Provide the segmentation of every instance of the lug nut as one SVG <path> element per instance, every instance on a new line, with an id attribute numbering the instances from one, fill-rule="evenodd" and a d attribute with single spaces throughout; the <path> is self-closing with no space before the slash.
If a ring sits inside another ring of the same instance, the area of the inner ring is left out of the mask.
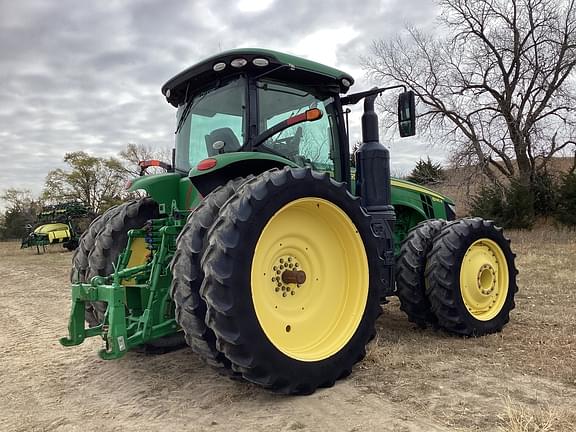
<path id="1" fill-rule="evenodd" d="M 279 261 L 281 264 L 284 263 L 284 259 L 282 258 L 281 257 Z"/>

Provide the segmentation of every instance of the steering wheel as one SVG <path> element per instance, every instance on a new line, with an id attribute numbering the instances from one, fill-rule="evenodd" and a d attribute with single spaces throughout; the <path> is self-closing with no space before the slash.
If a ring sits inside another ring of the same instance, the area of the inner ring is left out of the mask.
<path id="1" fill-rule="evenodd" d="M 272 149 L 288 156 L 289 157 L 295 156 L 299 154 L 299 148 L 301 140 L 303 134 L 302 127 L 299 126 L 296 130 L 295 135 L 276 139 L 272 143 Z"/>

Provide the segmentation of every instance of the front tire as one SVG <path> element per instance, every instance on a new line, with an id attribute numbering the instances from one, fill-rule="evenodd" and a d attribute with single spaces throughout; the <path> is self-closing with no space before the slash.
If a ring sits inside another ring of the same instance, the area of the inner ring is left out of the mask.
<path id="1" fill-rule="evenodd" d="M 365 346 L 374 335 L 374 324 L 380 310 L 377 271 L 377 246 L 370 228 L 369 218 L 360 206 L 359 200 L 348 193 L 344 185 L 333 181 L 326 173 L 318 173 L 308 169 L 285 168 L 266 172 L 248 182 L 227 202 L 209 233 L 209 245 L 203 257 L 202 265 L 205 275 L 201 293 L 208 306 L 206 321 L 217 337 L 217 347 L 231 362 L 233 370 L 242 374 L 244 378 L 274 391 L 289 394 L 309 394 L 319 387 L 332 386 L 336 380 L 350 374 L 352 367 L 365 356 Z"/>
<path id="2" fill-rule="evenodd" d="M 467 336 L 480 336 L 501 331 L 509 320 L 510 311 L 515 307 L 514 296 L 517 291 L 515 257 L 510 248 L 510 241 L 504 236 L 501 228 L 496 227 L 492 221 L 487 221 L 480 218 L 469 218 L 452 222 L 446 225 L 435 239 L 433 247 L 429 254 L 426 268 L 427 294 L 440 326 L 449 332 Z"/>

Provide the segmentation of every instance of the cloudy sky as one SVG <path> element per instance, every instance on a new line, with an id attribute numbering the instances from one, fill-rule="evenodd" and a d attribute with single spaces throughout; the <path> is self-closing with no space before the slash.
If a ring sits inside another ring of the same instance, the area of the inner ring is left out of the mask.
<path id="1" fill-rule="evenodd" d="M 374 39 L 388 38 L 403 28 L 406 23 L 428 26 L 437 12 L 431 0 L 366 0 L 362 1 L 298 0 L 150 0 L 146 1 L 0 0 L 0 145 L 3 166 L 0 170 L 0 190 L 11 187 L 28 188 L 35 194 L 40 193 L 47 171 L 62 166 L 65 152 L 81 150 L 100 156 L 116 155 L 128 142 L 167 148 L 172 146 L 175 126 L 175 109 L 165 102 L 160 92 L 161 85 L 178 72 L 205 57 L 224 50 L 242 47 L 260 47 L 289 52 L 342 69 L 352 74 L 358 80 L 352 91 L 360 91 L 370 87 L 360 64 L 360 57 L 369 53 L 370 44 Z M 418 139 L 392 145 L 393 171 L 408 170 L 415 160 L 432 151 Z M 360 135 L 356 117 L 353 122 L 352 140 Z M 360 103 L 354 111 L 361 111 Z"/>

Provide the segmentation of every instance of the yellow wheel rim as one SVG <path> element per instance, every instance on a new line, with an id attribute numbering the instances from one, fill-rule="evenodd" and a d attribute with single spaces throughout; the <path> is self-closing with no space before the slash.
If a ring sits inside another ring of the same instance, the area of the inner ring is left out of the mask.
<path id="1" fill-rule="evenodd" d="M 509 269 L 503 251 L 497 243 L 489 239 L 481 239 L 476 241 L 467 249 L 462 262 L 460 274 L 460 289 L 463 301 L 469 312 L 476 320 L 487 321 L 493 319 L 502 309 L 506 299 L 509 287 Z"/>
<path id="2" fill-rule="evenodd" d="M 260 325 L 270 342 L 285 355 L 301 361 L 319 361 L 334 355 L 346 345 L 357 330 L 365 310 L 369 286 L 368 262 L 363 242 L 353 222 L 339 207 L 324 199 L 308 197 L 296 200 L 282 207 L 269 221 L 262 232 L 256 246 L 251 271 L 251 291 L 254 308 Z"/>

